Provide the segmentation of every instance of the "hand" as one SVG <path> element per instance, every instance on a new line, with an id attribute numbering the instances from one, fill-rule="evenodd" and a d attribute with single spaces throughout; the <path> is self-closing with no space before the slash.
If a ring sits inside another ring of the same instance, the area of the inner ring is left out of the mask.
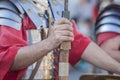
<path id="1" fill-rule="evenodd" d="M 73 31 L 72 24 L 69 20 L 63 18 L 55 22 L 54 26 L 50 28 L 49 33 L 49 34 L 48 38 L 47 38 L 50 43 L 50 44 L 53 49 L 58 47 L 62 42 L 67 41 L 73 41 L 74 39 Z"/>

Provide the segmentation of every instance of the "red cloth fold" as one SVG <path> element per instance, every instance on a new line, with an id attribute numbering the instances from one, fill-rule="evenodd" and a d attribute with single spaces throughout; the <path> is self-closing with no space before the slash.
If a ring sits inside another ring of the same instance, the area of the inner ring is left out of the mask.
<path id="1" fill-rule="evenodd" d="M 74 36 L 74 41 L 71 43 L 72 45 L 70 52 L 69 61 L 72 66 L 73 66 L 80 60 L 81 56 L 86 48 L 89 44 L 91 41 L 90 39 L 82 35 L 76 28 L 75 22 L 74 24 L 73 22 Z"/>
<path id="2" fill-rule="evenodd" d="M 0 62 L 0 80 L 4 80 L 3 79 L 9 70 L 9 69 L 11 66 L 13 62 L 14 58 L 16 54 L 16 51 L 19 49 L 15 47 L 17 46 L 13 46 L 5 49 L 7 50 L 5 52 L 3 50 L 2 53 L 4 52 L 4 56 L 3 57 Z"/>
<path id="3" fill-rule="evenodd" d="M 24 22 L 23 23 L 21 30 L 17 30 L 9 27 L 7 26 L 0 25 L 0 80 L 17 80 L 17 78 L 21 77 L 21 76 L 24 72 L 25 70 L 24 69 L 19 71 L 14 72 L 10 72 L 9 70 L 11 67 L 13 63 L 15 57 L 19 49 L 24 46 L 27 46 L 26 32 L 25 28 L 27 25 L 25 27 L 25 23 L 28 21 Z"/>

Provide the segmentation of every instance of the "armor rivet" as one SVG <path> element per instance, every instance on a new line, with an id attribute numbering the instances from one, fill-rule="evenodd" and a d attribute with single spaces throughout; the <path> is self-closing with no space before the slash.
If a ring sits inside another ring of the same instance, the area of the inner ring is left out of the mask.
<path id="1" fill-rule="evenodd" d="M 52 0 L 53 3 L 56 7 L 58 4 L 56 0 Z"/>
<path id="2" fill-rule="evenodd" d="M 28 12 L 31 13 L 32 13 L 31 9 L 28 9 Z"/>
<path id="3" fill-rule="evenodd" d="M 25 0 L 21 0 L 21 1 L 23 4 Z"/>
<path id="4" fill-rule="evenodd" d="M 55 12 L 58 14 L 56 15 L 60 15 L 59 11 Z"/>

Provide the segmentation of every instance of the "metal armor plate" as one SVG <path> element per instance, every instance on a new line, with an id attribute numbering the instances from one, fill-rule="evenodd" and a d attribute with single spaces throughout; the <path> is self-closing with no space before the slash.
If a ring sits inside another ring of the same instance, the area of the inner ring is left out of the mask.
<path id="1" fill-rule="evenodd" d="M 96 35 L 100 33 L 107 32 L 112 32 L 119 33 L 120 35 L 120 9 L 119 11 L 120 5 L 115 4 L 111 4 L 113 5 L 110 5 L 107 7 L 102 11 L 101 12 L 97 19 L 95 26 Z"/>
<path id="2" fill-rule="evenodd" d="M 5 1 L 3 0 L 1 1 L 0 2 L 0 25 L 8 26 L 17 30 L 20 30 L 22 25 L 22 18 L 20 16 L 19 12 L 15 6 L 9 1 Z"/>
<path id="3" fill-rule="evenodd" d="M 96 30 L 96 34 L 98 34 L 106 32 L 112 32 L 119 33 L 120 35 L 120 26 L 112 24 L 107 24 L 103 25 L 100 25 L 102 26 L 98 28 L 100 29 Z"/>

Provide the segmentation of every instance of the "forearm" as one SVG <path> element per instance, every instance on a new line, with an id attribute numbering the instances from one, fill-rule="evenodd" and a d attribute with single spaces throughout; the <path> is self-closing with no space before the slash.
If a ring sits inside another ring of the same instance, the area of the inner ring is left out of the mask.
<path id="1" fill-rule="evenodd" d="M 110 51 L 105 51 L 109 53 L 111 57 L 112 57 L 119 62 L 120 62 L 120 49 L 119 51 L 117 50 L 108 50 Z"/>
<path id="2" fill-rule="evenodd" d="M 120 62 L 120 52 L 119 48 L 113 47 L 112 49 L 111 46 L 113 45 L 108 45 L 104 43 L 100 46 L 105 52 L 106 52 L 113 58 L 119 62 Z M 114 48 L 115 48 L 115 49 L 114 50 Z"/>
<path id="3" fill-rule="evenodd" d="M 113 38 L 106 41 L 101 44 L 100 47 L 105 51 L 113 58 L 119 62 L 120 62 L 120 37 L 119 36 L 114 38 Z"/>
<path id="4" fill-rule="evenodd" d="M 23 69 L 29 66 L 40 59 L 44 58 L 42 57 L 44 56 L 49 52 L 52 50 L 50 46 L 48 45 L 50 45 L 49 41 L 46 40 L 48 39 L 44 40 L 40 42 L 30 46 L 23 47 L 20 49 L 19 50 L 14 60 L 14 62 L 11 68 L 11 71 L 15 71 L 18 70 Z"/>
<path id="5" fill-rule="evenodd" d="M 82 56 L 83 59 L 88 61 L 94 65 L 106 70 L 113 72 L 118 73 L 120 74 L 120 66 L 119 68 L 120 64 L 112 58 L 100 48 L 95 44 L 94 43 L 90 43 L 86 50 L 84 52 Z"/>
<path id="6" fill-rule="evenodd" d="M 11 70 L 19 70 L 24 68 L 32 64 L 38 60 L 43 58 L 43 55 L 44 57 L 47 53 L 56 48 L 63 42 L 68 41 L 73 41 L 74 38 L 72 25 L 70 21 L 66 19 L 63 18 L 59 20 L 54 23 L 54 27 L 51 27 L 49 30 L 49 36 L 47 37 L 48 38 L 34 45 L 26 47 L 24 47 L 20 49 L 19 50 L 16 56 L 13 64 L 11 68 Z"/>

